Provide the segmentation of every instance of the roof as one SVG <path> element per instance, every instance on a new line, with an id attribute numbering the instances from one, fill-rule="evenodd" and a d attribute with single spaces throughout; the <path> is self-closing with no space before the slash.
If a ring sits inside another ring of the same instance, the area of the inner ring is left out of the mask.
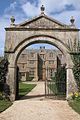
<path id="1" fill-rule="evenodd" d="M 18 24 L 18 26 L 24 26 L 31 23 L 32 22 L 42 18 L 44 18 L 57 24 L 61 26 L 65 26 L 66 25 L 52 18 L 47 16 L 48 15 L 42 14 L 38 15 L 40 16 L 34 17 L 31 19 L 21 23 L 22 24 Z"/>

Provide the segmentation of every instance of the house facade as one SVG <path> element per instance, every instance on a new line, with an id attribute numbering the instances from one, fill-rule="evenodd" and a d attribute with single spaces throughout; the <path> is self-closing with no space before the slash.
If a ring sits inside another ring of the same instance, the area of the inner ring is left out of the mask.
<path id="1" fill-rule="evenodd" d="M 47 79 L 51 79 L 52 76 L 53 78 L 58 67 L 59 66 L 63 64 L 65 64 L 65 59 L 63 57 L 62 53 L 58 50 L 50 49 L 46 49 L 44 45 L 43 47 L 40 47 L 40 49 L 25 49 L 21 54 L 18 60 L 17 64 L 19 68 L 19 74 L 20 80 L 25 81 L 29 81 L 31 80 L 36 81 L 45 80 L 47 77 Z"/>

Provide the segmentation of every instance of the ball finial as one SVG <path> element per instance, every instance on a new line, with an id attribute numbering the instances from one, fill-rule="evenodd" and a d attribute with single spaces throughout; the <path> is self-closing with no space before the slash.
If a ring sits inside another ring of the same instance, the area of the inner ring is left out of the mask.
<path id="1" fill-rule="evenodd" d="M 73 16 L 72 15 L 70 21 L 73 26 L 75 21 L 75 20 Z"/>
<path id="2" fill-rule="evenodd" d="M 45 8 L 43 4 L 41 7 L 41 14 L 44 14 Z"/>
<path id="3" fill-rule="evenodd" d="M 11 25 L 14 25 L 15 19 L 13 15 L 10 19 L 11 21 Z"/>

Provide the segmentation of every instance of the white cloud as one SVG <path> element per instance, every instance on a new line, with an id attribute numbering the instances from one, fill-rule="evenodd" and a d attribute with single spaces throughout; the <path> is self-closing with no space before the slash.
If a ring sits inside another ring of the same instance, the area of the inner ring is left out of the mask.
<path id="1" fill-rule="evenodd" d="M 0 55 L 1 57 L 4 53 L 5 39 L 5 27 L 11 26 L 10 25 L 10 18 L 12 15 L 16 16 L 17 19 L 16 20 L 17 23 L 22 22 L 20 21 L 24 19 L 23 14 L 20 14 L 20 17 L 19 14 L 16 10 L 16 13 L 15 11 L 17 4 L 18 3 L 14 2 L 12 3 L 11 3 L 9 7 L 4 10 L 4 14 L 1 16 L 0 17 Z M 21 16 L 22 19 L 20 19 Z M 12 12 L 11 13 L 11 11 L 12 11 Z"/>
<path id="2" fill-rule="evenodd" d="M 22 5 L 29 1 L 30 0 L 19 0 L 17 1 L 21 4 L 19 5 Z"/>
<path id="3" fill-rule="evenodd" d="M 31 2 L 31 0 L 17 0 L 16 2 L 11 3 L 9 7 L 6 8 L 4 13 L 3 16 L 0 17 L 0 54 L 3 54 L 4 49 L 5 35 L 4 27 L 10 24 L 10 18 L 13 14 L 14 15 L 17 23 L 19 23 L 26 19 L 27 18 L 35 16 L 40 14 L 40 8 L 42 4 L 45 6 L 45 13 L 50 16 L 51 16 L 56 19 L 64 23 L 69 24 L 70 24 L 70 17 L 73 16 L 74 16 L 75 20 L 75 22 L 79 28 L 80 26 L 80 19 L 79 21 L 80 17 L 79 19 L 80 15 L 80 0 L 32 0 L 34 2 Z M 66 5 L 70 6 L 71 4 L 74 8 L 74 10 L 70 10 L 70 12 L 67 8 L 66 10 Z M 17 9 L 20 8 L 20 10 Z M 23 11 L 20 11 L 21 10 Z M 55 14 L 52 14 L 53 13 Z"/>
<path id="4" fill-rule="evenodd" d="M 67 0 L 70 4 L 73 4 L 76 9 L 79 10 L 80 10 L 80 0 L 69 0 L 71 1 Z"/>
<path id="5" fill-rule="evenodd" d="M 0 55 L 1 57 L 4 53 L 5 39 L 5 28 L 10 26 L 10 15 L 6 15 L 8 14 L 5 15 L 1 17 L 0 18 Z M 24 18 L 20 19 L 18 19 L 17 18 L 16 23 L 21 23 L 19 22 L 23 21 Z"/>
<path id="6" fill-rule="evenodd" d="M 74 11 L 65 11 L 59 14 L 55 14 L 54 17 L 56 19 L 59 21 L 60 21 L 66 24 L 70 24 L 71 15 L 72 17 L 73 15 L 75 20 L 75 24 L 79 29 L 80 25 L 79 23 L 80 23 L 79 17 L 80 19 L 80 12 L 76 10 Z M 76 15 L 76 13 L 77 13 L 77 14 Z M 67 17 L 66 18 L 66 16 L 67 16 Z"/>
<path id="7" fill-rule="evenodd" d="M 56 12 L 60 11 L 64 9 L 64 0 L 40 0 L 40 5 L 43 4 L 46 8 L 47 13 L 50 14 L 52 12 Z"/>
<path id="8" fill-rule="evenodd" d="M 16 0 L 15 2 L 11 3 L 10 6 L 11 9 L 15 9 L 15 8 L 17 4 Z"/>
<path id="9" fill-rule="evenodd" d="M 17 2 L 12 2 L 14 3 L 11 3 L 9 7 L 5 9 L 4 13 L 5 11 L 5 14 L 11 12 L 15 10 L 17 5 Z"/>
<path id="10" fill-rule="evenodd" d="M 24 12 L 25 12 L 28 17 L 36 16 L 39 12 L 39 8 L 38 7 L 37 8 L 35 4 L 31 4 L 30 2 L 25 3 L 27 4 L 22 5 L 22 8 Z"/>
<path id="11" fill-rule="evenodd" d="M 4 48 L 5 40 L 5 27 L 8 26 L 9 26 L 9 25 L 8 21 L 3 18 L 0 18 L 0 56 L 2 56 L 4 52 Z"/>
<path id="12" fill-rule="evenodd" d="M 59 12 L 65 9 L 66 5 L 73 5 L 75 9 L 80 10 L 80 0 L 39 0 L 41 6 L 41 4 L 42 4 L 46 6 L 46 10 L 48 13 L 53 12 Z"/>
<path id="13" fill-rule="evenodd" d="M 38 4 L 36 7 L 36 1 L 33 2 L 35 3 L 32 3 L 28 1 L 27 2 L 24 0 L 25 1 L 25 5 L 23 2 L 22 5 L 23 6 L 21 6 L 24 12 L 28 17 L 32 17 L 37 15 L 40 14 L 40 8 L 42 4 L 45 6 L 45 13 L 53 17 L 57 18 L 57 20 L 59 20 L 63 22 L 68 23 L 70 19 L 71 16 L 74 16 L 77 21 L 77 25 L 80 27 L 80 25 L 78 23 L 79 23 L 80 9 L 80 0 L 38 0 Z M 72 5 L 74 8 L 74 10 L 70 10 L 70 12 L 67 8 L 66 10 L 66 5 L 69 5 L 67 6 Z M 53 13 L 55 14 L 52 14 Z"/>

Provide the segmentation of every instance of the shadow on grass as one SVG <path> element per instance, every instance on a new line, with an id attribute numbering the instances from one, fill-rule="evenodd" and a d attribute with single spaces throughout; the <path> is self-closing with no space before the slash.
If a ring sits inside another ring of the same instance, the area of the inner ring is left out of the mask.
<path id="1" fill-rule="evenodd" d="M 30 92 L 36 85 L 37 84 L 29 84 L 21 83 L 20 81 L 19 86 L 19 95 L 18 99 L 20 99 Z"/>
<path id="2" fill-rule="evenodd" d="M 73 108 L 79 115 L 80 113 L 80 98 L 78 99 L 72 100 L 68 101 L 68 102 L 71 108 L 72 106 L 72 110 Z"/>
<path id="3" fill-rule="evenodd" d="M 0 113 L 7 109 L 8 108 L 13 104 L 12 102 L 6 99 L 1 99 L 0 102 Z"/>

